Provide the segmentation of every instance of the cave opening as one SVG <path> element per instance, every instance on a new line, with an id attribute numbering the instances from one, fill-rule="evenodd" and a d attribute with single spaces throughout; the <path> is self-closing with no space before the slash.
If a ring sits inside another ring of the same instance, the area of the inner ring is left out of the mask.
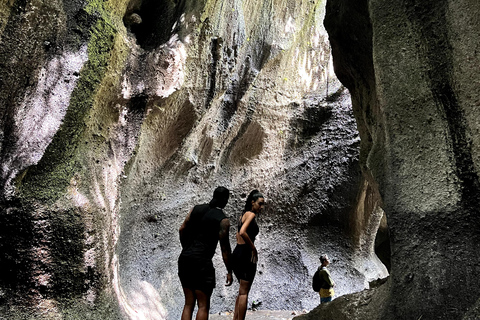
<path id="1" fill-rule="evenodd" d="M 146 50 L 152 50 L 168 41 L 178 20 L 183 12 L 185 1 L 179 0 L 146 0 L 140 1 L 132 0 L 129 5 L 123 20 L 125 27 L 134 34 L 140 47 Z"/>

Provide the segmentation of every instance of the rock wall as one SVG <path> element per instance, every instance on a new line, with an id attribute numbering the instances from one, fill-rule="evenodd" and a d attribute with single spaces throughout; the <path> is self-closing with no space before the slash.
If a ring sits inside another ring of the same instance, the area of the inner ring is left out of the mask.
<path id="1" fill-rule="evenodd" d="M 178 319 L 184 301 L 175 265 L 180 249 L 177 230 L 188 211 L 196 203 L 208 201 L 216 185 L 226 186 L 233 192 L 226 211 L 234 226 L 249 190 L 257 187 L 267 196 L 267 210 L 259 219 L 261 231 L 257 242 L 260 254 L 258 274 L 252 289 L 251 300 L 261 301 L 264 309 L 311 309 L 317 305 L 319 297 L 310 290 L 310 280 L 318 264 L 319 253 L 328 252 L 333 259 L 332 273 L 337 283 L 338 296 L 366 289 L 369 281 L 389 274 L 374 252 L 376 231 L 385 220 L 375 178 L 361 173 L 359 163 L 360 140 L 352 111 L 350 94 L 333 74 L 330 47 L 322 23 L 325 13 L 323 1 L 180 1 L 97 1 L 69 1 L 11 0 L 0 3 L 0 142 L 1 157 L 0 268 L 0 309 L 10 319 Z M 238 285 L 226 289 L 222 284 L 225 271 L 219 257 L 215 258 L 218 282 L 212 301 L 212 313 L 232 309 Z"/>
<path id="2" fill-rule="evenodd" d="M 479 236 L 478 194 L 479 136 L 478 80 L 479 44 L 476 40 L 480 25 L 475 18 L 480 11 L 480 3 L 469 1 L 356 1 L 328 0 L 325 23 L 331 40 L 336 74 L 351 92 L 353 108 L 361 138 L 360 165 L 371 186 L 378 190 L 388 222 L 391 240 L 391 275 L 387 284 L 374 292 L 358 294 L 324 308 L 319 308 L 312 317 L 320 319 L 471 319 L 478 313 L 479 281 L 477 276 L 479 261 L 477 253 Z"/>

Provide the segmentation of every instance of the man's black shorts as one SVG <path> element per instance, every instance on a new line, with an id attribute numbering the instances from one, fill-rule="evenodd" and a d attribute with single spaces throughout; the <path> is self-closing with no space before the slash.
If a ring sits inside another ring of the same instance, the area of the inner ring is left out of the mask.
<path id="1" fill-rule="evenodd" d="M 178 262 L 178 274 L 183 287 L 193 290 L 199 290 L 207 294 L 211 294 L 215 286 L 215 270 L 212 261 L 203 259 L 201 260 L 188 257 L 180 255 Z"/>

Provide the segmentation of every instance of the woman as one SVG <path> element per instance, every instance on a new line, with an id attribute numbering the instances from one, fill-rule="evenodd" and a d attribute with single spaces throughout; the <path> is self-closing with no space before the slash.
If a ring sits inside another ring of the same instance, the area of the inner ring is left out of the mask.
<path id="1" fill-rule="evenodd" d="M 237 244 L 232 255 L 233 271 L 240 283 L 239 292 L 236 301 L 234 315 L 234 320 L 241 320 L 245 319 L 247 309 L 248 295 L 256 273 L 257 263 L 258 258 L 257 254 L 257 250 L 254 244 L 255 238 L 259 232 L 259 228 L 255 219 L 258 214 L 263 210 L 265 202 L 264 197 L 258 190 L 253 190 L 247 198 L 244 210 L 239 220 L 236 237 Z"/>

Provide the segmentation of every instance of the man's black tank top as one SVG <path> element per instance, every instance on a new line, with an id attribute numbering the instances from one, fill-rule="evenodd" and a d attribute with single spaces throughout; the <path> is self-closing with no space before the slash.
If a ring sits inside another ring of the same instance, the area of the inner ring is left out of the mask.
<path id="1" fill-rule="evenodd" d="M 259 232 L 259 228 L 257 223 L 256 222 L 256 214 L 255 216 L 247 228 L 246 232 L 250 239 L 251 239 L 252 243 L 256 240 L 255 239 Z M 243 216 L 243 213 L 241 217 L 240 217 L 237 229 L 238 233 L 239 232 L 243 224 L 242 220 Z"/>
<path id="2" fill-rule="evenodd" d="M 182 255 L 202 259 L 212 259 L 214 255 L 219 238 L 220 226 L 220 222 L 227 217 L 220 208 L 212 208 L 207 204 L 195 206 L 190 216 L 190 220 L 188 224 L 188 234 L 191 239 L 191 244 L 186 247 L 182 250 Z"/>

